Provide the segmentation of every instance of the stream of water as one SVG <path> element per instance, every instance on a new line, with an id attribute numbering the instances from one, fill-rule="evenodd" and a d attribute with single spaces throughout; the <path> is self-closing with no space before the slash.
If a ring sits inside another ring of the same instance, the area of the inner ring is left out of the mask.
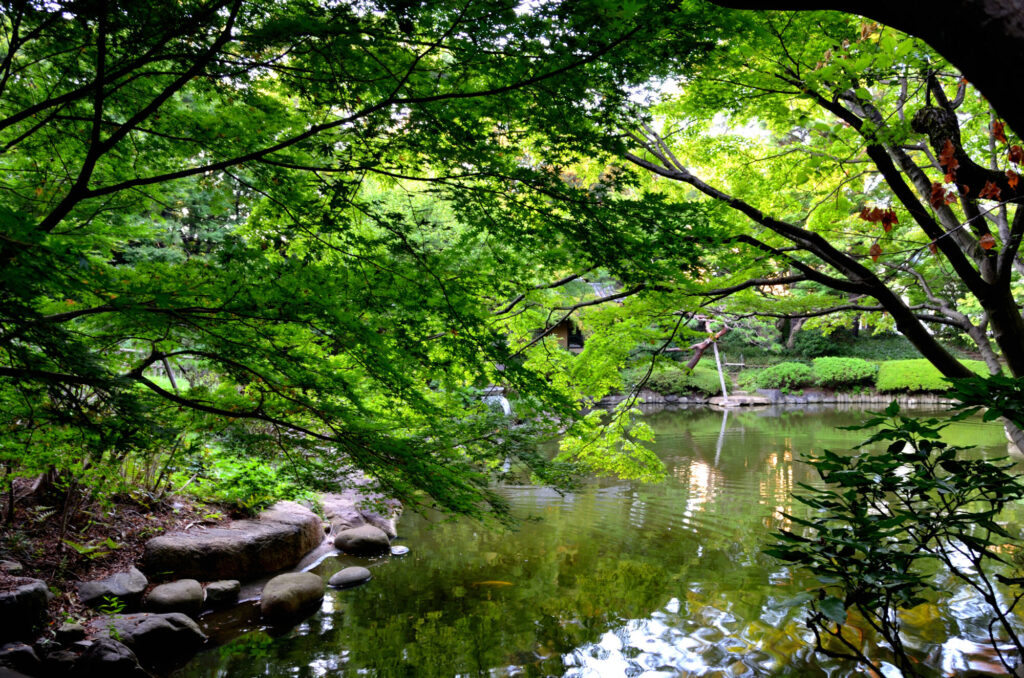
<path id="1" fill-rule="evenodd" d="M 801 511 L 790 496 L 799 483 L 818 483 L 811 469 L 799 461 L 801 454 L 851 448 L 864 434 L 836 429 L 863 420 L 861 411 L 713 411 L 703 409 L 658 412 L 647 417 L 658 434 L 657 451 L 669 470 L 669 481 L 654 485 L 591 478 L 577 493 L 562 495 L 526 484 L 501 487 L 522 522 L 517 531 L 494 531 L 472 522 L 411 515 L 401 517 L 399 543 L 410 547 L 409 555 L 382 559 L 329 558 L 314 570 L 325 576 L 356 563 L 370 567 L 374 578 L 361 588 L 328 592 L 319 612 L 284 635 L 272 637 L 260 625 L 252 606 L 243 606 L 230 617 L 205 618 L 206 630 L 222 645 L 201 654 L 177 674 L 177 678 L 359 676 L 554 676 L 615 678 L 619 676 L 862 676 L 863 668 L 812 653 L 800 610 L 777 607 L 801 588 L 800 576 L 761 552 L 773 530 L 786 524 L 779 512 Z M 962 675 L 968 671 L 1000 673 L 984 627 L 988 620 L 979 601 L 956 582 L 947 582 L 946 599 L 917 607 L 906 615 L 908 644 L 932 675 Z M 969 419 L 946 430 L 948 443 L 977 446 L 975 453 L 989 458 L 1007 454 L 1001 427 Z M 1024 506 L 1005 516 L 1014 531 L 1024 523 Z"/>

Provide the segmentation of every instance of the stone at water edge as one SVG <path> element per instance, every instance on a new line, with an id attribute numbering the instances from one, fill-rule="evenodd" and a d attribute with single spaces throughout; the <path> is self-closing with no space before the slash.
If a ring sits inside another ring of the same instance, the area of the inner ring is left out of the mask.
<path id="1" fill-rule="evenodd" d="M 206 604 L 210 607 L 215 607 L 232 604 L 238 601 L 241 588 L 239 580 L 222 580 L 208 583 L 205 590 L 206 600 Z"/>
<path id="2" fill-rule="evenodd" d="M 402 545 L 397 545 L 391 547 L 390 551 L 392 556 L 403 556 L 409 553 L 410 550 L 409 547 Z"/>
<path id="3" fill-rule="evenodd" d="M 148 580 L 142 572 L 134 567 L 129 571 L 115 574 L 103 580 L 79 583 L 78 588 L 79 598 L 84 605 L 92 607 L 98 607 L 105 604 L 108 598 L 115 598 L 123 603 L 126 610 L 133 610 L 138 608 L 143 593 L 148 585 Z"/>
<path id="4" fill-rule="evenodd" d="M 156 586 L 146 597 L 144 601 L 144 608 L 156 612 L 181 612 L 193 616 L 199 613 L 202 608 L 204 597 L 203 587 L 196 579 L 182 579 L 173 582 Z"/>
<path id="5" fill-rule="evenodd" d="M 370 525 L 363 525 L 339 532 L 334 541 L 336 547 L 345 553 L 364 556 L 382 555 L 390 552 L 390 541 L 386 533 L 378 528 Z"/>
<path id="6" fill-rule="evenodd" d="M 142 668 L 136 655 L 125 645 L 111 638 L 99 638 L 89 647 L 75 664 L 72 670 L 72 675 L 77 677 L 128 678 L 147 678 L 151 675 Z"/>
<path id="7" fill-rule="evenodd" d="M 96 623 L 96 628 L 127 646 L 138 658 L 140 663 L 146 667 L 162 667 L 182 664 L 203 646 L 207 639 L 196 623 L 185 614 L 176 612 L 167 614 L 149 613 L 141 613 L 101 618 Z"/>
<path id="8" fill-rule="evenodd" d="M 312 607 L 324 597 L 324 586 L 320 576 L 309 572 L 299 573 L 285 573 L 272 578 L 266 585 L 261 593 L 260 607 L 263 617 L 274 623 L 288 622 Z"/>
<path id="9" fill-rule="evenodd" d="M 334 574 L 329 580 L 329 585 L 333 587 L 342 588 L 350 588 L 364 583 L 368 581 L 372 578 L 371 572 L 367 568 L 355 566 L 342 569 Z"/>
<path id="10" fill-rule="evenodd" d="M 141 566 L 143 570 L 155 574 L 171 572 L 180 577 L 190 577 L 203 580 L 223 578 L 245 580 L 251 579 L 292 567 L 307 553 L 321 544 L 324 539 L 320 518 L 307 508 L 294 502 L 282 501 L 261 513 L 258 519 L 235 520 L 225 525 L 198 531 L 174 532 L 155 537 L 147 542 Z"/>

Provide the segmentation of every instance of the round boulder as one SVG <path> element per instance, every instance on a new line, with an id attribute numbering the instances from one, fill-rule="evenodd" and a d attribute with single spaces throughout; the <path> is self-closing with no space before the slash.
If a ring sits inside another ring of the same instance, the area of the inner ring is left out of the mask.
<path id="1" fill-rule="evenodd" d="M 349 567 L 341 570 L 332 575 L 328 582 L 330 586 L 340 588 L 350 588 L 364 583 L 370 580 L 372 576 L 369 569 L 362 567 Z"/>
<path id="2" fill-rule="evenodd" d="M 78 589 L 79 597 L 82 603 L 91 607 L 97 607 L 114 600 L 121 601 L 127 610 L 137 609 L 143 593 L 148 585 L 148 580 L 142 572 L 133 567 L 127 572 L 118 573 L 103 580 L 86 582 L 79 584 Z"/>
<path id="3" fill-rule="evenodd" d="M 237 602 L 240 592 L 240 582 L 237 580 L 222 580 L 209 583 L 206 587 L 205 593 L 207 605 L 211 607 L 218 607 L 232 604 Z"/>
<path id="4" fill-rule="evenodd" d="M 290 621 L 311 608 L 324 597 L 324 584 L 319 576 L 309 572 L 285 573 L 272 578 L 265 586 L 261 595 L 260 608 L 263 616 L 272 622 L 277 623 Z"/>
<path id="5" fill-rule="evenodd" d="M 95 676 L 101 676 L 105 678 L 146 678 L 150 675 L 141 667 L 135 654 L 123 644 L 111 638 L 99 638 L 89 647 L 75 664 L 71 674 L 76 678 L 83 678 Z"/>
<path id="6" fill-rule="evenodd" d="M 372 556 L 390 553 L 390 542 L 386 533 L 379 528 L 369 525 L 362 525 L 354 528 L 344 530 L 338 533 L 334 541 L 336 548 L 348 554 L 363 556 Z"/>
<path id="7" fill-rule="evenodd" d="M 182 612 L 193 616 L 199 613 L 202 608 L 204 593 L 201 585 L 196 579 L 184 579 L 157 586 L 146 596 L 144 603 L 145 609 L 157 612 Z"/>
<path id="8" fill-rule="evenodd" d="M 148 613 L 141 613 L 102 618 L 97 623 L 97 628 L 106 630 L 109 636 L 124 644 L 137 656 L 140 663 L 147 668 L 157 667 L 164 668 L 181 664 L 199 650 L 207 639 L 194 621 L 184 614 L 175 612 L 166 614 Z"/>

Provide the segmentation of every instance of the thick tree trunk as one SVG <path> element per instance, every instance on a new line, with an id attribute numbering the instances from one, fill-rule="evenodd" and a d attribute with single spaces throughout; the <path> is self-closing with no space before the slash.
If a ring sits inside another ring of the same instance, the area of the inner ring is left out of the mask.
<path id="1" fill-rule="evenodd" d="M 923 39 L 947 59 L 987 98 L 999 115 L 1017 134 L 1024 134 L 1024 90 L 1020 66 L 1024 48 L 1024 0 L 933 0 L 927 4 L 884 0 L 711 0 L 719 6 L 741 9 L 804 11 L 809 10 L 833 10 L 862 15 Z"/>

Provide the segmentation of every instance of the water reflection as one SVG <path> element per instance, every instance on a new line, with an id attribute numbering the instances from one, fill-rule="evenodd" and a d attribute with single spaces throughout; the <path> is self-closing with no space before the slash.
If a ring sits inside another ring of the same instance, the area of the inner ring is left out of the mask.
<path id="1" fill-rule="evenodd" d="M 835 429 L 861 419 L 857 412 L 712 412 L 705 410 L 654 413 L 648 419 L 659 435 L 658 451 L 671 473 L 668 482 L 649 486 L 606 479 L 595 480 L 574 494 L 563 495 L 530 485 L 501 488 L 524 522 L 516 532 L 493 532 L 466 521 L 445 522 L 421 516 L 404 516 L 400 528 L 412 551 L 401 559 L 328 558 L 317 570 L 325 578 L 340 568 L 360 563 L 373 569 L 373 582 L 357 589 L 328 592 L 320 612 L 284 636 L 273 639 L 259 628 L 257 619 L 238 614 L 230 623 L 213 618 L 205 620 L 209 632 L 227 624 L 244 635 L 200 656 L 177 675 L 182 677 L 317 676 L 769 676 L 861 676 L 859 667 L 812 654 L 798 610 L 778 606 L 803 587 L 792 571 L 760 553 L 770 530 L 787 524 L 780 514 L 802 511 L 789 497 L 799 483 L 816 483 L 813 471 L 798 461 L 801 452 L 850 448 L 861 435 Z M 992 650 L 984 645 L 986 620 L 975 596 L 953 581 L 943 581 L 950 598 L 907 612 L 908 644 L 934 676 L 999 669 Z M 948 430 L 952 443 L 981 445 L 981 454 L 1004 454 L 1004 439 L 998 426 L 964 422 Z"/>

